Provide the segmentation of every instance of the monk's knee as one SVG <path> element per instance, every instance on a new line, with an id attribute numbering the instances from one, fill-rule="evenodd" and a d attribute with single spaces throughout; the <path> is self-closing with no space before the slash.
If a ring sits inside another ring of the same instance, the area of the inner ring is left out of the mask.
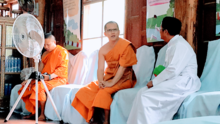
<path id="1" fill-rule="evenodd" d="M 111 94 L 105 87 L 104 89 L 100 89 L 98 92 L 105 94 L 107 94 L 111 95 Z"/>
<path id="2" fill-rule="evenodd" d="M 107 90 L 103 89 L 100 89 L 97 94 L 98 96 L 102 96 L 107 98 L 111 98 L 111 92 L 110 94 Z"/>

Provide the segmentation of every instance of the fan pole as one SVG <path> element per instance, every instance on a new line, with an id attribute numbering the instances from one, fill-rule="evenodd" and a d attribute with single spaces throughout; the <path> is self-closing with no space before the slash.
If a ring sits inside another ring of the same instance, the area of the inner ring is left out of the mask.
<path id="1" fill-rule="evenodd" d="M 36 124 L 38 124 L 38 75 L 40 74 L 36 73 L 35 85 L 36 89 L 36 96 L 35 105 L 36 103 L 35 109 L 36 113 L 35 114 L 35 120 Z M 35 67 L 35 72 L 38 72 L 38 68 L 39 58 L 41 56 L 37 55 L 38 56 L 34 57 Z"/>

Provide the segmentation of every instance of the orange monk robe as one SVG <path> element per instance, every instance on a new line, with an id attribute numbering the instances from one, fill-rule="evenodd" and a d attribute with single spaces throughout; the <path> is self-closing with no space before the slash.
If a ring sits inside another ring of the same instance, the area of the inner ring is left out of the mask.
<path id="1" fill-rule="evenodd" d="M 55 74 L 59 77 L 57 77 L 49 81 L 45 81 L 45 83 L 49 91 L 55 87 L 60 85 L 64 85 L 67 84 L 68 79 L 68 54 L 67 50 L 62 47 L 58 45 L 57 45 L 55 49 L 47 54 L 42 59 L 43 65 L 44 63 L 44 69 L 43 67 L 42 73 L 43 75 L 46 71 L 49 74 Z M 32 80 L 31 84 L 28 87 L 24 93 L 22 97 L 22 99 L 25 103 L 25 106 L 27 110 L 33 114 L 35 113 L 35 100 L 36 96 L 35 80 Z M 38 83 L 38 100 L 41 101 L 46 101 L 46 94 L 45 89 L 40 80 Z M 24 87 L 24 86 L 18 91 L 19 95 Z"/>
<path id="2" fill-rule="evenodd" d="M 126 69 L 121 79 L 113 86 L 109 88 L 100 89 L 98 85 L 98 81 L 96 81 L 92 82 L 79 90 L 76 94 L 74 99 L 72 103 L 72 105 L 84 118 L 87 122 L 89 122 L 93 115 L 94 109 L 94 107 L 104 108 L 102 109 L 110 110 L 110 106 L 112 102 L 112 99 L 111 94 L 112 94 L 122 89 L 132 88 L 135 84 L 136 82 L 136 78 L 132 69 L 132 65 L 135 65 L 137 62 L 136 54 L 136 50 L 132 44 L 128 41 L 120 38 L 118 42 L 112 50 L 111 50 L 104 56 L 108 66 L 105 71 L 104 80 L 105 81 L 111 81 L 114 77 L 116 74 L 119 67 L 120 66 L 126 67 Z"/>

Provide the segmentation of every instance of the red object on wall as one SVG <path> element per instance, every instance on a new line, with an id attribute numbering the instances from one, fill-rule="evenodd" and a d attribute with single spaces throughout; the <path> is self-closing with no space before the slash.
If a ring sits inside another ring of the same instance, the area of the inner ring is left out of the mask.
<path id="1" fill-rule="evenodd" d="M 220 20 L 219 12 L 217 12 L 217 19 Z"/>

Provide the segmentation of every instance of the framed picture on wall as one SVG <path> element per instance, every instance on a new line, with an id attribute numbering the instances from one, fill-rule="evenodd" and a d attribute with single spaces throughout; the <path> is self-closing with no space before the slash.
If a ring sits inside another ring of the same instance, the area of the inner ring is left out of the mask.
<path id="1" fill-rule="evenodd" d="M 155 42 L 163 41 L 160 37 L 160 29 L 161 23 L 164 17 L 169 16 L 174 16 L 174 10 L 175 0 L 147 0 L 147 13 L 146 17 L 147 17 L 146 25 L 146 29 L 147 41 L 148 43 Z"/>
<path id="2" fill-rule="evenodd" d="M 63 0 L 64 22 L 64 29 L 65 43 L 64 45 L 67 50 L 80 49 L 82 45 L 81 40 L 81 33 L 80 29 L 81 19 L 81 0 Z"/>

